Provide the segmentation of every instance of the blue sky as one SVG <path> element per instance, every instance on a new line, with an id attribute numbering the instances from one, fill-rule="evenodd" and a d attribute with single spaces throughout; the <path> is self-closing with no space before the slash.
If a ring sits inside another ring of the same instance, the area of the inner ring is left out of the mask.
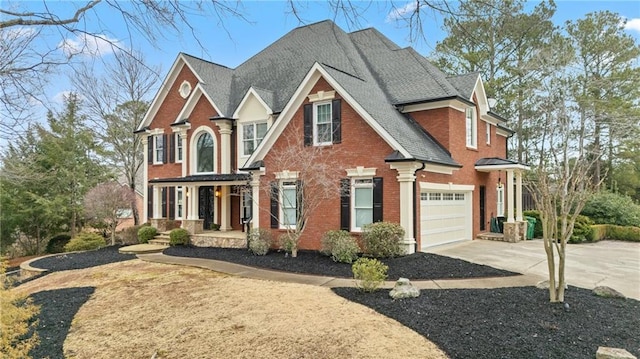
<path id="1" fill-rule="evenodd" d="M 184 35 L 171 34 L 159 35 L 158 46 L 154 47 L 139 34 L 128 32 L 119 13 L 102 4 L 86 16 L 85 23 L 88 30 L 117 42 L 122 46 L 142 50 L 149 65 L 161 65 L 161 77 L 165 76 L 179 52 L 185 52 L 230 67 L 237 66 L 297 26 L 303 25 L 287 10 L 286 1 L 244 1 L 239 10 L 246 14 L 246 20 L 229 17 L 223 18 L 224 28 L 219 24 L 219 20 L 213 17 L 191 16 L 189 20 L 202 46 L 195 40 L 188 27 L 182 25 Z M 446 35 L 441 29 L 441 18 L 427 11 L 425 19 L 429 20 L 424 28 L 427 40 L 414 43 L 408 41 L 409 29 L 388 19 L 392 9 L 387 1 L 374 2 L 364 9 L 369 2 L 354 2 L 363 12 L 358 24 L 354 26 L 341 17 L 336 17 L 323 1 L 299 2 L 300 16 L 307 24 L 331 18 L 347 32 L 373 26 L 401 46 L 412 46 L 426 57 L 432 51 L 436 43 Z M 630 21 L 627 32 L 640 42 L 640 1 L 558 1 L 554 23 L 561 24 L 568 20 L 576 20 L 593 11 L 608 10 L 618 13 Z M 62 67 L 52 80 L 47 92 L 49 99 L 55 102 L 61 98 L 60 93 L 71 89 L 68 79 L 68 68 Z M 47 1 L 46 6 L 61 18 L 69 15 L 87 2 Z M 51 29 L 38 45 L 51 49 L 61 45 L 60 33 Z M 101 49 L 99 56 L 80 56 L 77 60 L 94 61 L 99 57 L 109 60 L 111 49 L 98 41 L 96 46 Z M 72 50 L 83 43 L 84 38 L 68 37 L 65 49 Z M 20 7 L 32 10 L 40 10 L 44 6 L 42 1 L 18 3 Z M 413 3 L 396 1 L 397 8 Z M 5 8 L 18 2 L 6 1 L 1 7 Z M 528 2 L 527 7 L 534 7 L 537 2 Z M 95 44 L 95 39 L 89 42 Z"/>

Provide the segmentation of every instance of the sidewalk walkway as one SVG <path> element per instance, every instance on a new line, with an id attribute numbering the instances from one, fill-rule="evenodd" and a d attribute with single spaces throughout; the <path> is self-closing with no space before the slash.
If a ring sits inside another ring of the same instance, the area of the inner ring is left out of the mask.
<path id="1" fill-rule="evenodd" d="M 355 283 L 353 279 L 291 273 L 257 268 L 221 261 L 197 258 L 169 256 L 160 253 L 140 254 L 138 256 L 141 260 L 158 263 L 196 267 L 247 278 L 305 284 L 331 288 L 336 287 L 354 287 Z M 536 275 L 529 274 L 517 276 L 461 279 L 417 280 L 410 281 L 419 289 L 444 289 L 469 288 L 486 289 L 508 287 L 532 286 L 545 278 Z M 391 288 L 395 285 L 395 281 L 386 281 L 383 288 Z"/>

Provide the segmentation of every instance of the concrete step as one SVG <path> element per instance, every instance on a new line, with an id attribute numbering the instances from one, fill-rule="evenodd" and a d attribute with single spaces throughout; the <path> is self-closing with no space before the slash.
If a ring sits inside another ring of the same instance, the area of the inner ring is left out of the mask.
<path id="1" fill-rule="evenodd" d="M 149 240 L 149 244 L 159 245 L 167 247 L 170 246 L 170 240 L 167 236 L 167 238 L 163 238 L 159 236 L 157 236 L 153 239 Z"/>

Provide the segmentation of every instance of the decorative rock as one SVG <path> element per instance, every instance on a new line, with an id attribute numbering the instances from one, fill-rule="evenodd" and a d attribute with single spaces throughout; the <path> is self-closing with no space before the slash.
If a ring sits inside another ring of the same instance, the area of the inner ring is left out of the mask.
<path id="1" fill-rule="evenodd" d="M 637 359 L 637 357 L 633 355 L 626 350 L 617 348 L 603 347 L 599 347 L 596 353 L 596 359 Z"/>
<path id="2" fill-rule="evenodd" d="M 536 288 L 541 289 L 549 289 L 549 280 L 543 280 L 545 281 L 541 281 L 536 284 Z M 568 290 L 568 285 L 565 281 L 565 290 Z"/>
<path id="3" fill-rule="evenodd" d="M 623 294 L 612 288 L 605 286 L 597 286 L 599 287 L 595 287 L 592 291 L 595 295 L 602 297 L 609 298 L 613 298 L 626 299 L 626 298 Z"/>
<path id="4" fill-rule="evenodd" d="M 404 278 L 399 278 L 394 287 L 389 294 L 393 299 L 410 298 L 415 298 L 420 295 L 420 291 L 415 287 L 411 284 L 410 279 Z"/>

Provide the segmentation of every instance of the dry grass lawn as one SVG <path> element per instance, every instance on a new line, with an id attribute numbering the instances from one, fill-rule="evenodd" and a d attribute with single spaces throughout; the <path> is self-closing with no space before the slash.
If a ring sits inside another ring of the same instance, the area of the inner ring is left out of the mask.
<path id="1" fill-rule="evenodd" d="M 386 357 L 409 358 L 446 358 L 445 354 L 432 343 L 408 328 L 364 306 L 350 302 L 321 287 L 238 278 L 202 269 L 147 263 L 139 259 L 87 269 L 53 273 L 22 285 L 17 289 L 30 293 L 53 289 L 86 286 L 93 286 L 97 288 L 90 300 L 82 306 L 76 315 L 64 345 L 65 356 L 71 358 L 224 358 L 376 358 Z"/>

